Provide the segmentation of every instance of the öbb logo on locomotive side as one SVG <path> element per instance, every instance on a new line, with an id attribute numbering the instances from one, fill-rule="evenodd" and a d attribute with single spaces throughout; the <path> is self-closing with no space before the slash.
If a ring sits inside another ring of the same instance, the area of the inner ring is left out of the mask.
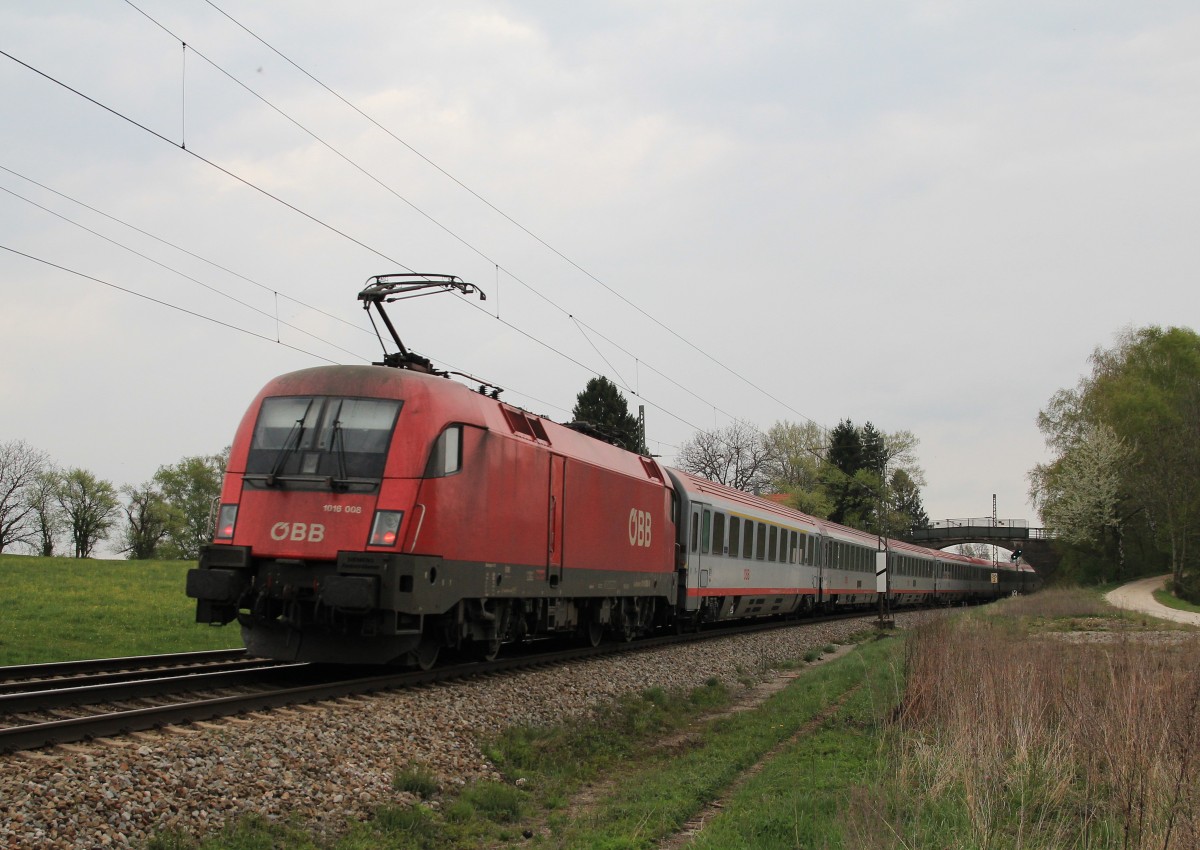
<path id="1" fill-rule="evenodd" d="M 631 546 L 651 547 L 651 528 L 652 516 L 648 512 L 640 511 L 635 508 L 630 510 L 629 519 L 629 541 Z"/>
<path id="2" fill-rule="evenodd" d="M 271 538 L 276 541 L 290 540 L 294 542 L 306 542 L 314 543 L 323 541 L 325 534 L 325 526 L 317 523 L 291 523 L 282 521 L 274 524 L 271 529 Z"/>

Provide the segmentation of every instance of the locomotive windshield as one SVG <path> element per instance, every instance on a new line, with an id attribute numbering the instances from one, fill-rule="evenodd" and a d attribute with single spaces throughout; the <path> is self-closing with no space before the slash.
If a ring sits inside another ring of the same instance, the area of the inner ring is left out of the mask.
<path id="1" fill-rule="evenodd" d="M 364 399 L 316 396 L 312 397 L 277 397 L 264 400 L 257 420 L 247 461 L 247 475 L 267 475 L 267 485 L 273 484 L 276 477 L 329 479 L 345 484 L 364 479 L 377 481 L 382 478 L 391 437 L 402 402 L 388 399 Z"/>

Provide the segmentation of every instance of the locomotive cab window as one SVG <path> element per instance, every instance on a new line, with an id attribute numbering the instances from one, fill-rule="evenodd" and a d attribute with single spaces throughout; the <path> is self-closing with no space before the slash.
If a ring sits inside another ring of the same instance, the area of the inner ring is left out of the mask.
<path id="1" fill-rule="evenodd" d="M 462 425 L 452 425 L 445 428 L 435 441 L 424 474 L 425 478 L 433 478 L 449 476 L 460 471 L 462 466 L 462 440 L 463 430 Z"/>
<path id="2" fill-rule="evenodd" d="M 278 397 L 264 399 L 255 427 L 247 460 L 247 473 L 283 477 L 306 477 L 346 481 L 356 479 L 377 481 L 382 478 L 392 434 L 403 402 L 390 399 L 364 399 L 314 396 L 310 397 Z"/>

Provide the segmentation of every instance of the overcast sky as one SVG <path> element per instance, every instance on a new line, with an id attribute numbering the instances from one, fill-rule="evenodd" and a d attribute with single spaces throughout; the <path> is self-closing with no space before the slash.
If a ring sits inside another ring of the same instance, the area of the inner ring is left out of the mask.
<path id="1" fill-rule="evenodd" d="M 409 348 L 506 388 L 503 399 L 563 422 L 588 378 L 604 373 L 645 407 L 650 447 L 669 462 L 691 434 L 741 418 L 765 429 L 778 420 L 851 421 L 917 434 L 931 519 L 987 515 L 1033 518 L 1025 474 L 1046 456 L 1034 419 L 1054 391 L 1076 384 L 1091 352 L 1129 325 L 1196 325 L 1200 164 L 1200 12 L 1195 3 L 1015 2 L 325 2 L 8 0 L 0 9 L 0 159 L 0 442 L 23 438 L 63 466 L 83 466 L 118 485 L 148 481 L 158 466 L 225 447 L 252 396 L 273 375 L 326 362 L 367 363 L 381 355 L 356 296 L 370 275 L 409 270 L 455 274 L 484 288 L 486 303 L 444 294 L 397 306 L 392 314 Z"/>

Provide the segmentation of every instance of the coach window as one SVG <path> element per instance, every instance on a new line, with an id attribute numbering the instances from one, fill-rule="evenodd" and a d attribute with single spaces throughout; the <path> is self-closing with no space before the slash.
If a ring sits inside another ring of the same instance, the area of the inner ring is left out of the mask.
<path id="1" fill-rule="evenodd" d="M 746 518 L 745 523 L 742 547 L 742 557 L 746 559 L 752 558 L 753 552 L 754 522 Z"/>
<path id="2" fill-rule="evenodd" d="M 702 534 L 701 537 L 701 554 L 708 554 L 710 550 L 711 519 L 711 511 L 707 508 L 703 510 Z"/>
<path id="3" fill-rule="evenodd" d="M 722 555 L 725 554 L 725 522 L 726 518 L 724 514 L 717 511 L 714 515 L 712 537 L 712 549 L 714 554 Z"/>
<path id="4" fill-rule="evenodd" d="M 764 561 L 766 553 L 767 527 L 766 524 L 760 522 L 756 524 L 756 540 L 755 559 Z"/>
<path id="5" fill-rule="evenodd" d="M 798 539 L 798 533 L 795 531 L 790 531 L 790 545 L 789 550 L 790 554 L 789 563 L 795 564 L 798 563 L 799 552 Z"/>
<path id="6" fill-rule="evenodd" d="M 699 539 L 699 517 L 698 513 L 693 513 L 692 517 L 690 541 L 690 550 L 694 553 L 698 551 Z"/>
<path id="7" fill-rule="evenodd" d="M 729 540 L 728 553 L 730 557 L 737 558 L 740 553 L 741 531 L 742 519 L 736 516 L 731 516 L 729 527 Z"/>
<path id="8" fill-rule="evenodd" d="M 778 535 L 779 529 L 773 525 L 769 527 L 768 560 L 773 561 L 777 561 L 778 547 Z"/>

